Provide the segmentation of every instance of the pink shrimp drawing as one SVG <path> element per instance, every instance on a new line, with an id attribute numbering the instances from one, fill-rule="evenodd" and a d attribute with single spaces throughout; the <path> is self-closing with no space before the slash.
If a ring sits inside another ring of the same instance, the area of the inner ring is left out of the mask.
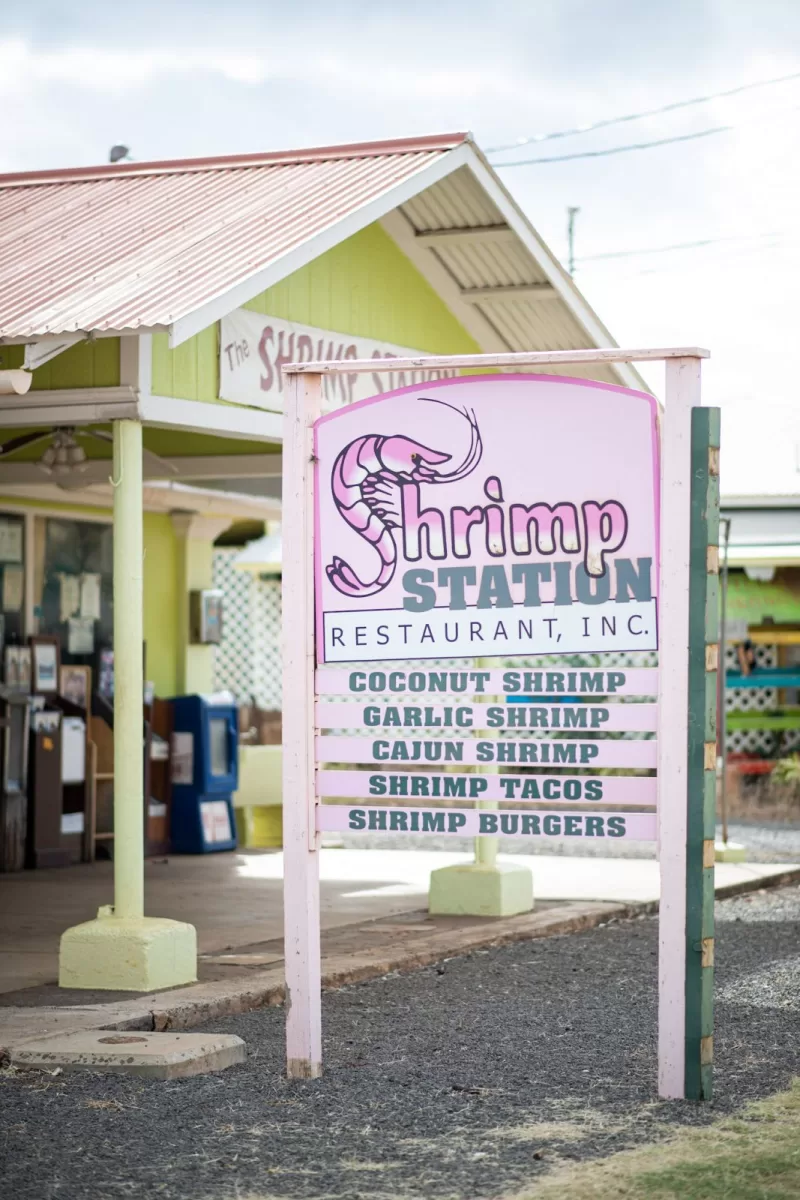
<path id="1" fill-rule="evenodd" d="M 382 436 L 370 435 L 359 437 L 344 447 L 337 457 L 332 470 L 331 487 L 336 506 L 343 519 L 376 549 L 380 562 L 379 574 L 372 582 L 363 582 L 348 564 L 336 555 L 326 569 L 327 577 L 337 590 L 346 595 L 364 597 L 380 592 L 391 582 L 397 565 L 397 548 L 391 531 L 402 524 L 401 484 L 407 483 L 443 484 L 461 479 L 474 470 L 482 456 L 482 441 L 474 412 L 454 408 L 442 401 L 421 397 L 424 402 L 442 404 L 463 416 L 470 425 L 470 444 L 463 462 L 451 472 L 440 471 L 441 465 L 451 460 L 452 455 L 433 450 L 403 435 Z"/>

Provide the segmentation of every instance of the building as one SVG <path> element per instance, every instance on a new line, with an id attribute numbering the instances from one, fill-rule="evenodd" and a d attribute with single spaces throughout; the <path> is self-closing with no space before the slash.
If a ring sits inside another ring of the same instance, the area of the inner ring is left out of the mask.
<path id="1" fill-rule="evenodd" d="M 291 360 L 597 347 L 614 341 L 492 170 L 469 134 L 243 156 L 86 168 L 0 177 L 0 370 L 9 394 L 0 397 L 0 423 L 6 434 L 0 457 L 0 543 L 24 549 L 5 559 L 14 586 L 3 590 L 8 639 L 50 634 L 59 640 L 64 660 L 89 658 L 87 637 L 115 647 L 114 785 L 115 901 L 113 912 L 68 931 L 62 941 L 62 976 L 75 985 L 149 990 L 194 978 L 194 933 L 190 926 L 143 917 L 141 735 L 142 661 L 158 696 L 210 690 L 214 650 L 189 639 L 189 593 L 211 585 L 212 542 L 235 521 L 274 519 L 280 487 L 282 366 Z M 376 390 L 423 381 L 397 377 L 341 377 L 330 386 L 329 403 L 346 402 Z M 631 365 L 572 370 L 625 386 L 644 386 Z M 63 566 L 61 547 L 78 545 L 77 567 Z M 19 370 L 32 372 L 30 392 L 17 394 L 20 382 Z M 100 596 L 82 605 L 83 576 Z"/>

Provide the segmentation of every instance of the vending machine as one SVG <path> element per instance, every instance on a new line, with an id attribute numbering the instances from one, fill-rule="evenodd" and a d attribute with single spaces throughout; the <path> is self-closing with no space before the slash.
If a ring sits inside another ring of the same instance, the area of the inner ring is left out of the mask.
<path id="1" fill-rule="evenodd" d="M 217 696 L 190 695 L 174 698 L 172 702 L 173 718 L 171 741 L 171 843 L 173 853 L 198 853 L 236 849 L 236 830 L 232 797 L 238 786 L 238 714 L 236 704 Z"/>

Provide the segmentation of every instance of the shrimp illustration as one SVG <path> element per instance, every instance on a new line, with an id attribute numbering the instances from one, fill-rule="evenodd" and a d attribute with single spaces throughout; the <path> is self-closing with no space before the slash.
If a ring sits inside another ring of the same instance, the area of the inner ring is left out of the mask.
<path id="1" fill-rule="evenodd" d="M 348 564 L 336 555 L 326 569 L 327 577 L 337 590 L 346 595 L 364 597 L 380 592 L 391 582 L 397 565 L 397 550 L 391 530 L 402 526 L 401 487 L 403 483 L 443 484 L 463 478 L 474 470 L 482 456 L 482 442 L 475 414 L 431 398 L 421 398 L 424 402 L 442 404 L 467 419 L 470 427 L 470 444 L 463 462 L 449 473 L 438 469 L 453 456 L 432 449 L 403 435 L 382 436 L 370 435 L 359 437 L 345 446 L 336 458 L 332 471 L 331 488 L 336 507 L 344 520 L 376 549 L 380 560 L 380 571 L 372 582 L 362 582 Z"/>

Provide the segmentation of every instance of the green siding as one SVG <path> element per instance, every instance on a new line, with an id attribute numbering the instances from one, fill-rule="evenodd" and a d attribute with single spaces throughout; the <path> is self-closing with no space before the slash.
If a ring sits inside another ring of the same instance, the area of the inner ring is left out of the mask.
<path id="1" fill-rule="evenodd" d="M 144 558 L 143 591 L 144 625 L 147 678 L 154 683 L 156 695 L 164 698 L 178 693 L 178 632 L 179 604 L 186 601 L 179 596 L 178 562 L 177 540 L 170 516 L 165 514 L 145 512 L 143 518 Z"/>
<path id="2" fill-rule="evenodd" d="M 431 353 L 479 353 L 478 344 L 469 336 L 444 303 L 378 223 L 374 223 L 242 306 L 256 312 L 329 330 L 382 341 Z M 155 394 L 213 402 L 218 397 L 218 324 L 202 332 L 173 351 L 169 351 L 166 333 L 154 335 L 152 389 Z"/>
<path id="3" fill-rule="evenodd" d="M 218 362 L 219 326 L 215 324 L 183 343 L 174 350 L 169 350 L 167 333 L 153 335 L 152 381 L 151 387 L 154 394 L 215 403 L 218 396 L 219 367 Z"/>
<path id="4" fill-rule="evenodd" d="M 33 372 L 32 390 L 44 390 L 89 387 L 111 387 L 120 385 L 120 347 L 118 338 L 100 338 L 94 341 L 87 341 L 76 344 Z M 0 347 L 0 369 L 9 369 L 21 367 L 24 359 L 24 347 L 19 346 Z"/>
<path id="5" fill-rule="evenodd" d="M 765 619 L 771 619 L 777 623 L 800 623 L 800 572 L 795 569 L 780 569 L 773 581 L 750 580 L 743 570 L 730 569 L 728 579 L 727 602 L 727 621 L 746 621 L 750 625 L 761 625 Z"/>

